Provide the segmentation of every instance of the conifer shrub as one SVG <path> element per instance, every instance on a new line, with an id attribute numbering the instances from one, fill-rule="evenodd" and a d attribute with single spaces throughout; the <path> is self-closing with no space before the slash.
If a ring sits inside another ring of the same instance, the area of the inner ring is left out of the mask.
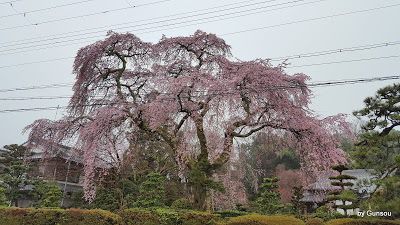
<path id="1" fill-rule="evenodd" d="M 331 181 L 331 185 L 338 187 L 338 190 L 333 190 L 327 198 L 328 200 L 333 202 L 335 208 L 341 209 L 344 211 L 344 215 L 347 216 L 348 214 L 347 210 L 356 208 L 355 204 L 358 200 L 357 195 L 354 190 L 349 189 L 355 184 L 349 181 L 356 180 L 356 177 L 344 174 L 343 175 L 343 171 L 350 169 L 345 165 L 338 165 L 331 168 L 340 174 L 337 176 L 333 176 L 329 178 Z"/>

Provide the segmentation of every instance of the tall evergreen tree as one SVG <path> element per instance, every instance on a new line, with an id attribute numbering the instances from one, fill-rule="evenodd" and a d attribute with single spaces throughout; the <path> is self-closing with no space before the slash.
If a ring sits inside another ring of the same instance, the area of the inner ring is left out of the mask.
<path id="1" fill-rule="evenodd" d="M 0 163 L 5 165 L 0 174 L 0 185 L 5 189 L 5 193 L 6 197 L 11 204 L 9 205 L 18 206 L 18 199 L 25 195 L 29 194 L 31 191 L 24 189 L 28 184 L 32 184 L 33 182 L 27 175 L 29 168 L 24 162 L 24 159 L 29 153 L 28 149 L 24 146 L 15 144 L 4 146 L 4 150 L 0 151 Z"/>
<path id="2" fill-rule="evenodd" d="M 379 134 L 382 136 L 388 135 L 396 127 L 400 126 L 400 84 L 398 83 L 396 84 L 390 85 L 382 88 L 378 90 L 375 96 L 365 98 L 364 102 L 365 106 L 361 109 L 352 113 L 355 115 L 355 116 L 368 119 L 367 123 L 362 127 L 366 130 L 374 130 L 377 128 L 381 130 Z"/>
<path id="3" fill-rule="evenodd" d="M 291 202 L 293 206 L 293 208 L 296 214 L 301 214 L 301 213 L 303 209 L 304 205 L 300 200 L 304 197 L 303 192 L 303 186 L 297 186 L 293 188 L 293 192 L 291 200 Z"/>
<path id="4" fill-rule="evenodd" d="M 138 199 L 136 203 L 136 206 L 143 207 L 149 207 L 164 206 L 165 204 L 165 177 L 158 173 L 150 173 L 149 175 L 148 173 L 146 180 L 142 183 L 140 185 L 139 190 L 139 194 Z"/>
<path id="5" fill-rule="evenodd" d="M 284 206 L 281 202 L 280 194 L 278 190 L 279 186 L 278 183 L 279 179 L 276 177 L 272 177 L 270 178 L 264 178 L 259 190 L 259 196 L 256 200 L 257 207 L 259 212 L 265 214 L 277 214 Z"/>
<path id="6" fill-rule="evenodd" d="M 34 206 L 41 207 L 59 207 L 61 204 L 62 195 L 63 195 L 62 191 L 58 185 L 57 184 L 57 183 L 41 181 L 37 181 L 36 183 L 35 181 L 35 188 L 34 188 L 37 199 L 36 205 Z"/>
<path id="7" fill-rule="evenodd" d="M 0 206 L 5 206 L 9 205 L 8 202 L 8 200 L 7 200 L 5 192 L 6 192 L 5 188 L 1 187 L 0 188 Z"/>

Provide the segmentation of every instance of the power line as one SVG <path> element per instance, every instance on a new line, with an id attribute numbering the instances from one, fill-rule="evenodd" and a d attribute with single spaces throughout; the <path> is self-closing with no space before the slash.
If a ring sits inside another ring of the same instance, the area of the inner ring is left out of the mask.
<path id="1" fill-rule="evenodd" d="M 345 12 L 346 13 L 335 14 L 327 16 L 320 17 L 316 17 L 308 19 L 300 20 L 284 23 L 268 26 L 256 28 L 227 33 L 222 34 L 221 36 L 233 35 L 236 34 L 253 31 L 266 29 L 273 28 L 301 23 L 314 21 L 327 19 L 342 16 L 361 13 L 369 12 L 377 10 L 385 9 L 399 6 L 400 4 L 392 4 L 394 5 L 389 5 L 361 10 Z M 173 29 L 206 23 L 213 22 L 221 21 L 223 19 L 215 19 L 217 20 L 212 20 L 204 22 L 190 24 L 181 26 L 177 26 L 170 28 L 166 28 L 144 32 L 138 34 L 143 34 L 156 32 L 160 31 Z M 20 51 L 16 53 L 19 53 L 41 50 L 44 49 L 48 49 L 49 47 L 45 48 L 38 48 L 30 50 Z M 52 48 L 57 47 L 67 46 L 71 44 L 64 44 L 62 45 L 55 45 L 49 46 Z M 58 41 L 60 42 L 49 43 L 45 45 L 62 43 L 67 41 Z M 79 39 L 68 40 L 70 41 L 86 39 L 85 38 L 81 38 Z M 163 25 L 160 27 L 170 26 L 175 24 L 170 24 L 168 25 Z M 29 46 L 32 47 L 39 47 L 44 45 L 36 45 L 37 46 Z M 228 17 L 228 19 L 237 18 L 237 16 L 233 17 Z M 9 51 L 13 50 L 4 50 L 0 52 Z M 11 53 L 0 54 L 1 55 L 6 55 Z M 81 42 L 76 42 L 74 44 L 78 44 Z M 182 22 L 178 24 L 186 23 Z M 150 29 L 149 27 L 144 29 Z M 143 30 L 142 28 L 137 30 Z"/>
<path id="2" fill-rule="evenodd" d="M 46 11 L 58 8 L 75 5 L 81 4 L 94 1 L 96 0 L 84 0 L 82 1 L 74 2 L 70 3 L 57 5 L 49 7 L 38 9 L 27 11 L 19 12 L 12 14 L 4 15 L 0 16 L 0 18 L 5 18 L 9 17 L 22 15 L 25 16 L 28 14 L 37 12 Z"/>
<path id="3" fill-rule="evenodd" d="M 5 113 L 18 112 L 35 111 L 40 111 L 57 110 L 63 108 L 69 108 L 66 106 L 54 106 L 52 107 L 43 107 L 27 108 L 11 109 L 4 110 L 0 110 L 0 113 Z"/>
<path id="4" fill-rule="evenodd" d="M 36 64 L 42 63 L 46 63 L 50 62 L 59 61 L 70 59 L 72 59 L 75 57 L 64 57 L 60 58 L 57 58 L 45 60 L 36 61 L 21 63 L 9 65 L 0 66 L 0 69 L 5 68 L 20 66 Z"/>
<path id="5" fill-rule="evenodd" d="M 0 98 L 0 101 L 18 101 L 35 100 L 45 100 L 62 99 L 68 99 L 72 97 L 70 96 L 39 96 L 35 97 L 18 97 L 4 98 Z"/>
<path id="6" fill-rule="evenodd" d="M 365 83 L 381 81 L 393 80 L 400 79 L 399 74 L 394 76 L 375 77 L 369 78 L 363 78 L 325 81 L 313 82 L 304 85 L 300 85 L 296 84 L 290 85 L 283 85 L 277 86 L 279 85 L 259 84 L 262 85 L 266 85 L 259 90 L 257 89 L 250 89 L 253 91 L 259 92 L 275 90 L 282 90 L 298 88 L 302 88 L 306 87 L 311 88 L 323 87 L 336 86 L 351 84 Z M 39 96 L 35 97 L 29 96 L 31 97 L 20 97 L 4 98 L 0 98 L 0 100 L 5 101 L 16 101 L 37 100 L 43 100 L 64 99 L 73 97 L 71 96 Z M 217 90 L 212 92 L 208 91 L 199 91 L 193 90 L 192 93 L 203 93 L 203 95 L 228 94 L 234 94 L 232 90 L 226 89 L 228 90 Z M 165 95 L 175 95 L 176 93 L 161 92 L 160 94 Z M 102 97 L 100 96 L 91 96 L 94 97 Z M 101 100 L 100 98 L 96 100 Z M 94 105 L 101 104 L 99 103 Z M 175 97 L 172 98 L 175 99 Z"/>
<path id="7" fill-rule="evenodd" d="M 267 2 L 277 1 L 275 0 L 269 0 L 259 3 L 254 3 L 241 6 L 238 6 L 215 11 L 202 13 L 194 15 L 185 16 L 176 18 L 138 24 L 131 26 L 120 27 L 114 29 L 123 29 L 140 27 L 145 26 L 145 27 L 136 29 L 130 32 L 134 32 L 159 28 L 164 28 L 167 26 L 171 26 L 193 22 L 212 19 L 213 18 L 218 18 L 217 21 L 221 21 L 220 17 L 229 16 L 229 17 L 222 20 L 231 19 L 256 14 L 284 9 L 309 4 L 325 1 L 328 0 L 321 0 L 313 1 L 295 5 L 291 5 L 283 7 L 271 9 L 270 10 L 256 11 L 259 10 L 289 4 L 299 2 L 303 2 L 306 0 L 295 0 L 287 2 L 259 7 L 233 12 L 225 12 L 227 11 L 255 5 L 263 4 Z M 69 35 L 61 37 L 53 38 L 48 39 L 43 41 L 50 41 L 59 39 L 70 38 L 74 38 L 67 40 L 60 40 L 52 42 L 39 44 L 35 42 L 29 42 L 36 44 L 31 45 L 0 50 L 0 52 L 7 52 L 34 47 L 49 46 L 56 44 L 74 41 L 78 41 L 105 37 L 102 35 L 94 35 L 86 37 L 80 37 L 80 36 L 89 34 L 102 33 L 106 32 L 108 30 L 104 30 L 100 31 L 88 32 L 81 34 Z M 225 14 L 211 16 L 189 20 L 168 24 L 164 24 L 162 23 L 173 21 L 196 17 L 215 13 L 220 13 L 218 12 L 222 12 Z M 156 24 L 162 24 L 160 25 L 153 26 L 147 27 L 145 25 L 153 25 Z M 15 44 L 12 46 L 22 45 L 26 45 L 25 44 Z M 246 14 L 242 15 L 239 14 L 247 12 L 251 12 Z M 238 14 L 238 16 L 231 16 Z"/>
<path id="8" fill-rule="evenodd" d="M 288 68 L 293 68 L 304 67 L 315 66 L 326 65 L 343 63 L 358 62 L 362 61 L 366 61 L 382 59 L 396 58 L 400 57 L 400 55 L 393 55 L 389 56 L 385 56 L 368 58 L 354 59 L 350 60 L 334 61 L 317 63 L 301 65 L 297 65 L 285 67 Z"/>
<path id="9" fill-rule="evenodd" d="M 13 1 L 0 2 L 0 5 L 7 5 L 5 4 L 9 5 L 10 3 L 13 4 L 11 3 L 17 2 L 24 1 L 22 0 L 11 0 Z"/>
<path id="10" fill-rule="evenodd" d="M 57 19 L 50 20 L 39 22 L 32 24 L 33 25 L 37 26 L 45 24 L 63 21 L 76 19 L 93 16 L 97 15 L 101 15 L 109 13 L 122 11 L 134 8 L 151 5 L 157 4 L 165 2 L 172 1 L 173 0 L 159 0 L 161 1 L 156 1 L 148 3 L 145 3 L 137 5 L 133 5 L 133 6 L 119 8 L 107 10 L 99 12 L 92 13 L 81 15 L 68 17 Z M 27 27 L 27 25 L 19 25 L 17 26 L 1 28 L 0 31 L 6 30 L 10 30 L 20 28 Z"/>
<path id="11" fill-rule="evenodd" d="M 291 25 L 301 23 L 314 21 L 332 18 L 336 17 L 349 15 L 354 14 L 369 12 L 377 10 L 385 9 L 399 6 L 400 4 L 391 4 L 393 5 L 389 5 L 378 7 L 361 10 L 351 11 L 343 13 L 336 14 L 325 16 L 320 17 L 316 17 L 308 19 L 301 20 L 284 23 L 279 24 L 275 25 L 259 27 L 255 28 L 248 29 L 240 31 L 227 33 L 223 34 L 224 35 L 230 35 L 247 32 L 272 28 L 274 28 L 282 26 Z"/>
<path id="12" fill-rule="evenodd" d="M 280 61 L 293 59 L 306 58 L 324 56 L 334 54 L 338 54 L 348 52 L 362 51 L 391 46 L 399 45 L 400 41 L 394 41 L 392 42 L 383 42 L 365 45 L 361 45 L 357 46 L 340 48 L 334 49 L 330 49 L 326 50 L 295 54 L 291 55 L 269 58 L 271 62 L 272 61 Z M 72 56 L 68 57 L 64 57 L 45 60 L 35 61 L 28 62 L 15 64 L 7 65 L 0 66 L 0 69 L 5 68 L 21 66 L 41 63 L 45 63 L 57 61 L 60 61 L 75 58 Z M 296 67 L 298 66 L 293 66 Z"/>
<path id="13" fill-rule="evenodd" d="M 334 49 L 305 53 L 296 54 L 290 55 L 271 58 L 269 59 L 272 61 L 280 61 L 285 60 L 296 59 L 314 57 L 323 56 L 347 52 L 351 52 L 368 50 L 385 47 L 399 45 L 400 41 L 396 41 L 392 42 L 384 42 L 365 45 L 361 45 L 357 46 L 349 47 Z"/>
<path id="14" fill-rule="evenodd" d="M 339 81 L 341 80 L 331 81 L 322 81 L 309 84 L 306 86 L 313 87 L 318 87 L 331 86 L 335 86 L 349 84 L 366 83 L 370 82 L 383 81 L 400 79 L 400 75 L 396 75 L 394 76 L 374 77 L 370 78 L 366 78 L 350 79 Z"/>
<path id="15" fill-rule="evenodd" d="M 389 56 L 385 56 L 366 58 L 356 59 L 337 61 L 333 61 L 317 63 L 309 64 L 297 65 L 289 66 L 284 67 L 286 68 L 292 68 L 305 67 L 314 66 L 327 65 L 334 64 L 347 63 L 365 61 L 375 60 L 384 59 L 396 58 L 400 57 L 400 55 L 393 55 Z M 25 63 L 19 64 L 10 65 L 6 66 L 1 66 L 0 69 L 3 68 L 11 67 L 16 66 L 27 65 L 31 64 L 49 62 L 61 60 L 74 58 L 72 57 L 64 57 L 66 58 L 61 58 L 49 60 L 38 61 Z M 330 53 L 333 54 L 335 53 Z M 1 93 L 1 89 L 0 91 Z"/>
<path id="16" fill-rule="evenodd" d="M 9 2 L 9 5 L 12 9 L 14 11 L 18 14 L 20 13 L 14 6 L 12 2 Z M 29 20 L 24 14 L 23 17 L 28 23 L 27 27 L 28 26 L 32 26 L 33 25 L 31 21 L 30 22 L 30 18 Z"/>
<path id="17" fill-rule="evenodd" d="M 91 28 L 87 28 L 73 31 L 65 32 L 51 35 L 35 37 L 31 38 L 27 38 L 0 43 L 1 47 L 5 47 L 12 46 L 14 45 L 5 45 L 9 43 L 22 42 L 19 44 L 24 44 L 35 43 L 38 41 L 51 40 L 55 40 L 53 39 L 45 39 L 52 37 L 61 36 L 61 38 L 66 37 L 66 35 L 73 33 L 86 32 L 89 30 L 93 30 L 109 28 L 106 30 L 115 29 L 115 26 L 117 26 L 136 23 L 139 22 L 145 22 L 154 20 L 158 19 L 162 19 L 172 17 L 183 15 L 190 14 L 197 12 L 206 11 L 212 9 L 222 8 L 227 6 L 234 5 L 251 2 L 256 0 L 246 0 L 248 1 L 244 1 L 227 4 L 222 5 L 214 7 L 206 8 L 198 10 L 191 11 L 173 14 L 172 14 L 165 16 L 155 17 L 147 19 L 144 19 L 127 22 L 115 24 L 107 26 L 103 26 Z M 23 42 L 23 41 L 28 41 L 31 40 L 36 40 L 32 42 Z M 272 1 L 277 1 L 275 0 L 269 0 Z M 268 2 L 270 1 L 265 1 Z M 40 39 L 42 40 L 37 40 Z"/>
<path id="18" fill-rule="evenodd" d="M 24 91 L 28 90 L 43 89 L 53 88 L 66 87 L 70 87 L 74 84 L 70 83 L 56 83 L 58 84 L 53 84 L 39 85 L 31 86 L 21 87 L 5 89 L 0 89 L 0 93 L 3 93 L 17 91 Z"/>

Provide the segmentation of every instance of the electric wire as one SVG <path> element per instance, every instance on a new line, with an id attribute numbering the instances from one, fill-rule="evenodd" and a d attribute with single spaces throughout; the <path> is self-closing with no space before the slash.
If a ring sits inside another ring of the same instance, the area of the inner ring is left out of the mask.
<path id="1" fill-rule="evenodd" d="M 285 68 L 294 68 L 305 67 L 314 66 L 327 65 L 343 63 L 358 62 L 362 61 L 366 61 L 382 59 L 387 59 L 396 58 L 400 57 L 400 55 L 392 55 L 390 56 L 386 56 L 376 57 L 366 58 L 356 59 L 337 61 L 324 62 L 318 63 L 306 64 L 300 65 L 288 66 Z"/>
<path id="2" fill-rule="evenodd" d="M 295 5 L 291 5 L 283 7 L 266 10 L 263 9 L 299 2 L 303 2 L 306 0 L 294 0 L 292 1 L 259 7 L 233 12 L 227 12 L 225 11 L 230 10 L 249 6 L 254 5 L 254 3 L 243 6 L 238 7 L 234 7 L 227 9 L 193 15 L 170 19 L 160 21 L 148 22 L 131 26 L 120 27 L 115 29 L 135 28 L 129 32 L 135 32 L 160 28 L 164 28 L 170 26 L 189 23 L 192 22 L 196 22 L 204 20 L 209 20 L 214 18 L 218 18 L 217 22 L 218 21 L 222 21 L 221 16 L 223 20 L 230 19 L 234 19 L 240 17 L 262 13 L 284 9 L 295 7 L 303 5 L 317 3 L 317 2 L 328 1 L 326 0 L 318 0 Z M 29 48 L 45 46 L 49 46 L 62 43 L 77 41 L 99 38 L 105 37 L 102 35 L 94 35 L 85 37 L 81 37 L 81 35 L 93 34 L 98 33 L 104 33 L 108 31 L 106 29 L 101 31 L 89 32 L 82 34 L 65 36 L 62 38 L 73 38 L 73 39 L 53 41 L 53 42 L 37 44 L 36 42 L 32 45 L 10 48 L 4 50 L 0 50 L 0 52 L 7 52 Z M 220 15 L 209 16 L 202 18 L 193 19 L 169 24 L 163 24 L 161 23 L 178 20 L 190 18 L 197 16 L 207 15 L 216 12 L 225 12 Z M 162 24 L 159 25 L 147 27 L 145 25 L 154 25 L 152 24 Z M 61 38 L 53 38 L 47 40 L 56 40 Z M 263 1 L 266 2 L 277 1 L 275 0 Z M 141 26 L 145 26 L 145 27 L 141 28 L 136 28 Z M 246 13 L 248 14 L 239 15 L 242 13 Z M 232 16 L 232 15 L 240 14 L 237 16 Z M 226 19 L 222 17 L 228 16 Z M 256 11 L 258 10 L 263 10 L 261 11 Z"/>
<path id="3" fill-rule="evenodd" d="M 12 88 L 4 89 L 0 89 L 0 93 L 3 93 L 17 91 L 24 91 L 40 89 L 56 88 L 65 87 L 70 87 L 74 84 L 70 83 L 58 83 L 56 84 L 52 84 L 38 85 L 22 87 Z"/>
<path id="4" fill-rule="evenodd" d="M 273 85 L 259 84 L 263 87 L 249 89 L 253 92 L 259 92 L 280 90 L 284 90 L 298 88 L 307 88 L 326 87 L 344 85 L 351 84 L 366 83 L 380 81 L 395 80 L 400 79 L 400 75 L 395 75 L 393 76 L 374 77 L 368 78 L 344 79 L 340 80 L 312 82 L 304 85 L 295 84 L 289 85 Z M 0 98 L 1 101 L 15 101 L 38 100 L 43 100 L 64 99 L 71 98 L 71 96 L 38 96 L 34 97 L 30 96 L 31 97 L 18 97 Z M 200 93 L 204 96 L 211 95 L 217 95 L 236 94 L 232 90 L 226 89 L 228 90 L 203 91 L 196 90 L 192 90 L 192 93 Z M 160 92 L 159 94 L 168 96 L 176 95 L 176 93 Z M 101 96 L 92 96 L 100 99 L 93 99 L 95 100 L 100 100 Z M 172 97 L 173 100 L 177 97 Z"/>
<path id="5" fill-rule="evenodd" d="M 97 15 L 101 15 L 114 12 L 118 12 L 135 8 L 162 3 L 167 2 L 173 0 L 159 0 L 161 1 L 157 1 L 146 3 L 140 4 L 127 7 L 124 7 L 97 12 L 86 14 L 75 16 L 67 17 L 56 19 L 39 22 L 33 23 L 32 25 L 38 26 L 40 25 L 57 22 L 69 20 L 78 19 Z M 19 25 L 17 26 L 16 26 L 1 28 L 0 31 L 18 29 L 16 28 L 21 28 L 28 27 L 28 25 Z"/>
<path id="6" fill-rule="evenodd" d="M 0 5 L 6 5 L 7 4 L 8 5 L 16 2 L 20 2 L 24 0 L 13 0 L 11 1 L 0 2 Z"/>
<path id="7" fill-rule="evenodd" d="M 276 57 L 270 58 L 266 58 L 272 61 L 282 61 L 286 60 L 295 59 L 315 57 L 337 54 L 348 52 L 362 51 L 380 48 L 392 46 L 400 45 L 400 41 L 394 41 L 390 42 L 383 42 L 365 45 L 360 45 L 356 46 L 325 50 L 312 52 L 295 54 L 291 55 Z M 15 67 L 34 64 L 45 63 L 70 59 L 75 59 L 71 56 L 69 57 L 53 58 L 53 59 L 34 61 L 21 63 L 8 65 L 4 65 L 0 66 L 0 69 L 4 68 Z M 301 67 L 300 65 L 296 67 Z"/>
<path id="8" fill-rule="evenodd" d="M 225 7 L 235 5 L 246 3 L 247 4 L 235 8 L 245 7 L 253 5 L 262 4 L 270 2 L 277 1 L 278 0 L 270 0 L 248 4 L 256 0 L 249 0 L 247 1 L 243 1 L 206 8 L 203 9 L 184 12 L 172 14 L 164 16 L 154 17 L 146 19 L 142 19 L 133 21 L 120 23 L 106 26 L 102 26 L 98 27 L 81 29 L 72 31 L 65 32 L 44 36 L 35 37 L 16 40 L 5 42 L 0 42 L 0 48 L 8 47 L 12 46 L 25 44 L 36 43 L 42 41 L 56 40 L 61 38 L 72 37 L 79 35 L 92 34 L 98 32 L 93 32 L 87 33 L 89 31 L 103 29 L 99 32 L 106 32 L 106 31 L 119 29 L 118 26 L 130 24 L 135 24 L 141 22 L 145 22 L 179 16 L 185 15 L 189 15 L 194 13 L 216 9 Z M 223 12 L 230 9 L 234 9 L 233 7 L 228 9 L 223 9 L 223 10 L 207 12 L 201 15 L 206 15 L 210 13 Z M 81 32 L 87 32 L 85 33 L 77 34 L 73 36 L 69 34 L 79 33 Z M 21 42 L 23 43 L 12 44 L 8 44 L 16 42 Z M 193 17 L 198 15 L 190 15 Z M 162 20 L 163 22 L 167 20 Z"/>
<path id="9" fill-rule="evenodd" d="M 359 13 L 369 12 L 371 11 L 384 9 L 399 6 L 400 4 L 396 4 L 392 5 L 389 5 L 361 10 L 354 11 L 326 16 L 321 17 L 317 17 L 309 19 L 294 21 L 291 22 L 278 24 L 265 27 L 256 28 L 239 31 L 229 33 L 225 33 L 220 36 L 223 36 L 237 34 L 245 32 L 247 32 L 264 29 L 273 28 L 300 23 L 308 22 L 318 20 L 326 19 L 341 16 Z M 67 44 L 59 45 L 54 45 L 55 43 L 50 43 L 53 44 L 53 45 L 45 48 L 39 48 L 28 50 L 20 51 L 15 53 L 20 53 L 34 51 L 51 48 L 58 47 L 67 46 L 71 44 L 71 43 Z M 178 26 L 170 28 L 155 30 L 152 31 L 139 33 L 140 34 L 151 33 L 166 30 L 174 29 L 189 26 L 201 24 L 203 23 L 193 23 L 195 24 L 191 24 L 182 26 Z M 216 19 L 218 20 L 206 21 L 209 22 L 222 21 L 220 20 L 222 19 Z M 1 55 L 8 55 L 11 53 L 6 53 L 0 54 Z M 74 44 L 78 44 L 81 42 L 76 42 L 78 43 L 73 43 Z M 3 52 L 6 51 L 10 51 L 8 50 L 3 50 Z"/>
<path id="10" fill-rule="evenodd" d="M 0 19 L 10 17 L 17 16 L 21 16 L 19 15 L 25 16 L 28 14 L 39 12 L 46 11 L 58 8 L 75 5 L 81 4 L 94 1 L 96 0 L 84 0 L 82 1 L 69 3 L 52 6 L 44 8 L 32 10 L 27 11 L 19 12 L 12 14 L 4 15 L 0 16 Z"/>
<path id="11" fill-rule="evenodd" d="M 253 31 L 273 28 L 301 23 L 314 21 L 327 19 L 335 17 L 345 16 L 348 15 L 368 12 L 390 8 L 400 6 L 400 2 L 399 4 L 395 4 L 378 7 L 361 10 L 351 11 L 343 13 L 335 14 L 327 16 L 317 17 L 312 18 L 308 19 L 300 20 L 268 26 L 249 29 L 233 32 L 221 34 L 220 36 L 225 36 L 237 34 L 247 32 Z M 152 33 L 160 31 L 173 29 L 190 26 L 196 25 L 203 24 L 204 22 L 200 23 L 194 23 L 186 25 L 181 26 L 177 26 L 170 28 L 166 28 L 139 33 L 140 34 Z M 58 47 L 67 46 L 71 44 L 55 45 L 57 43 L 50 43 L 53 45 L 48 47 L 44 48 L 39 48 L 28 50 L 20 51 L 16 53 L 21 53 L 25 52 L 34 51 L 51 48 Z M 221 19 L 217 19 L 217 20 L 206 21 L 205 23 L 211 22 L 221 21 Z M 11 53 L 3 53 L 5 54 L 0 54 L 1 55 L 7 55 Z M 74 44 L 78 44 L 81 42 L 75 42 L 77 43 L 72 43 Z M 164 25 L 161 27 L 170 26 L 168 25 Z M 36 46 L 30 46 L 33 47 L 38 47 Z M 4 51 L 2 52 L 6 51 L 8 50 L 2 50 Z"/>

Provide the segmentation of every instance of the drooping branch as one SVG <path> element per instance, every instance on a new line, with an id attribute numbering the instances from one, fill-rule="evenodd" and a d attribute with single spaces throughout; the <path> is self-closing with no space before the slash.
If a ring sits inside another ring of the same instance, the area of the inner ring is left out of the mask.
<path id="1" fill-rule="evenodd" d="M 198 31 L 187 37 L 162 38 L 158 43 L 147 43 L 130 33 L 122 34 L 112 33 L 104 40 L 96 42 L 79 50 L 75 59 L 73 71 L 76 76 L 68 117 L 54 123 L 44 121 L 30 125 L 31 132 L 30 139 L 49 136 L 49 128 L 61 128 L 69 132 L 57 132 L 57 140 L 75 140 L 74 145 L 84 153 L 86 175 L 85 191 L 88 197 L 94 195 L 93 176 L 97 156 L 111 154 L 118 161 L 123 161 L 124 153 L 128 147 L 122 145 L 111 149 L 109 138 L 115 135 L 116 130 L 122 130 L 123 134 L 118 141 L 132 146 L 136 136 L 143 134 L 155 137 L 171 149 L 174 158 L 186 158 L 178 164 L 184 174 L 190 168 L 189 161 L 206 160 L 212 162 L 213 171 L 206 176 L 210 176 L 229 161 L 233 148 L 233 138 L 246 138 L 264 130 L 282 130 L 295 136 L 306 135 L 307 138 L 297 138 L 301 145 L 301 151 L 310 156 L 304 159 L 316 164 L 327 164 L 329 156 L 334 156 L 337 152 L 337 142 L 330 134 L 326 124 L 334 121 L 323 122 L 312 115 L 308 108 L 311 96 L 306 84 L 307 76 L 303 74 L 288 75 L 281 67 L 273 67 L 267 60 L 238 61 L 230 59 L 230 47 L 225 41 L 213 34 Z M 295 85 L 301 88 L 281 88 Z"/>

